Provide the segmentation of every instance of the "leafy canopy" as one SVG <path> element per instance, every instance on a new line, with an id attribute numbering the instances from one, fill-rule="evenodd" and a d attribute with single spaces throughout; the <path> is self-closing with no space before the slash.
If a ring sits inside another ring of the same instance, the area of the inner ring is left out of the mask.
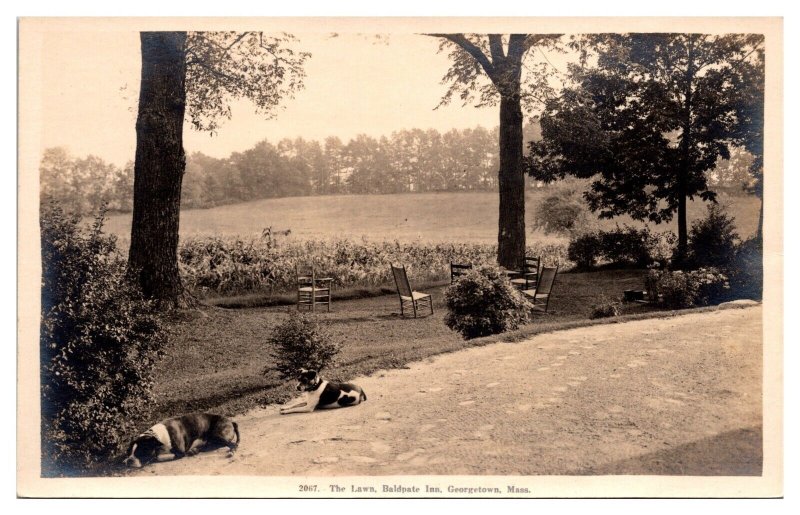
<path id="1" fill-rule="evenodd" d="M 447 52 L 452 64 L 440 82 L 449 86 L 438 106 L 448 105 L 454 98 L 459 98 L 463 106 L 474 103 L 476 107 L 497 106 L 501 94 L 519 94 L 522 107 L 527 113 L 541 105 L 554 94 L 558 72 L 550 63 L 544 51 L 564 52 L 560 45 L 560 35 L 524 34 L 501 35 L 497 34 L 430 34 L 441 38 L 439 52 Z M 515 92 L 514 84 L 521 85 L 520 90 Z"/>
<path id="2" fill-rule="evenodd" d="M 585 196 L 591 209 L 605 219 L 626 213 L 636 219 L 656 222 L 669 221 L 677 208 L 681 194 L 677 178 L 685 176 L 685 196 L 714 201 L 715 193 L 709 190 L 705 172 L 713 168 L 718 158 L 729 159 L 728 144 L 743 139 L 743 104 L 754 107 L 742 85 L 758 75 L 750 72 L 761 54 L 764 37 L 747 35 L 655 34 L 603 34 L 582 37 L 572 42 L 573 48 L 580 49 L 583 59 L 570 67 L 571 87 L 565 88 L 559 97 L 548 102 L 541 118 L 543 140 L 531 143 L 526 165 L 529 174 L 539 180 L 549 182 L 571 175 L 594 180 Z"/>
<path id="3" fill-rule="evenodd" d="M 303 66 L 311 54 L 306 52 L 296 52 L 290 47 L 297 40 L 288 33 L 270 37 L 261 32 L 191 32 L 187 34 L 186 55 L 186 116 L 195 129 L 214 132 L 218 127 L 221 119 L 231 119 L 231 108 L 228 99 L 249 99 L 254 103 L 257 113 L 272 119 L 283 98 L 294 98 L 294 94 L 303 88 L 305 75 Z"/>

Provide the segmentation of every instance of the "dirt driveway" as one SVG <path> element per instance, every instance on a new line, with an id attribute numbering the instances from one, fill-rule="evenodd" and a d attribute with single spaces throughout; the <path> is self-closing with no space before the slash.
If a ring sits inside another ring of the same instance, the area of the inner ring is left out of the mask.
<path id="1" fill-rule="evenodd" d="M 412 364 L 409 369 L 391 370 L 354 380 L 366 390 L 369 401 L 354 408 L 281 416 L 275 406 L 238 417 L 243 442 L 235 458 L 227 459 L 223 449 L 144 468 L 137 475 L 298 475 L 302 476 L 419 475 L 659 474 L 718 475 L 758 475 L 761 471 L 761 381 L 762 377 L 761 306 L 589 327 L 536 336 L 523 342 L 494 344 L 445 355 Z"/>

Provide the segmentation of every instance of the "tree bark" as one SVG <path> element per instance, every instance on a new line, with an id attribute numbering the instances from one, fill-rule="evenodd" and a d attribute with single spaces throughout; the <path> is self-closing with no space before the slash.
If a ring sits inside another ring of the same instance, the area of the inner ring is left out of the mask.
<path id="1" fill-rule="evenodd" d="M 688 248 L 687 195 L 687 183 L 692 167 L 691 157 L 692 139 L 692 88 L 695 73 L 694 50 L 693 40 L 689 40 L 687 68 L 684 93 L 683 122 L 681 141 L 681 159 L 678 172 L 677 190 L 678 196 L 678 246 L 674 262 L 680 267 L 685 261 L 687 256 Z"/>
<path id="2" fill-rule="evenodd" d="M 182 140 L 185 107 L 186 49 L 186 32 L 142 32 L 140 36 L 142 60 L 141 86 L 136 127 L 137 139 L 134 172 L 134 194 L 131 239 L 127 272 L 140 286 L 145 296 L 168 305 L 177 306 L 183 302 L 184 292 L 178 269 L 177 250 L 182 180 L 185 168 L 185 157 Z"/>
<path id="3" fill-rule="evenodd" d="M 525 225 L 525 181 L 523 167 L 523 119 L 518 89 L 516 95 L 501 97 L 500 108 L 499 143 L 499 212 L 498 235 L 498 264 L 508 269 L 520 269 L 524 257 L 526 244 Z"/>

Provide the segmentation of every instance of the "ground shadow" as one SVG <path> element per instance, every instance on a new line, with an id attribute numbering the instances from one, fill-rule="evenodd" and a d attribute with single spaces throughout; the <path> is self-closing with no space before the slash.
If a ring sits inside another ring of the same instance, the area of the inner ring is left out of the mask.
<path id="1" fill-rule="evenodd" d="M 627 459 L 573 472 L 571 475 L 675 475 L 698 476 L 761 476 L 763 461 L 762 434 L 762 427 L 758 426 L 731 431 L 676 447 L 642 455 Z"/>

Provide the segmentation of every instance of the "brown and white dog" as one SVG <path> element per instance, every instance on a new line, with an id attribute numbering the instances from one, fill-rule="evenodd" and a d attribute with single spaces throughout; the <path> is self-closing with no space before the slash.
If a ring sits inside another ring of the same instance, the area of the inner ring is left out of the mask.
<path id="1" fill-rule="evenodd" d="M 283 414 L 311 412 L 316 409 L 330 409 L 356 405 L 367 400 L 366 394 L 360 387 L 353 384 L 329 382 L 321 378 L 317 372 L 312 370 L 300 369 L 298 376 L 296 389 L 306 394 L 293 404 L 282 407 L 279 413 Z"/>
<path id="2" fill-rule="evenodd" d="M 197 454 L 203 446 L 213 444 L 224 445 L 229 448 L 229 456 L 233 455 L 240 441 L 240 437 L 237 423 L 223 416 L 205 413 L 195 413 L 164 420 L 154 425 L 150 429 L 136 437 L 130 445 L 124 463 L 127 467 L 140 468 L 151 461 L 164 461 Z"/>

